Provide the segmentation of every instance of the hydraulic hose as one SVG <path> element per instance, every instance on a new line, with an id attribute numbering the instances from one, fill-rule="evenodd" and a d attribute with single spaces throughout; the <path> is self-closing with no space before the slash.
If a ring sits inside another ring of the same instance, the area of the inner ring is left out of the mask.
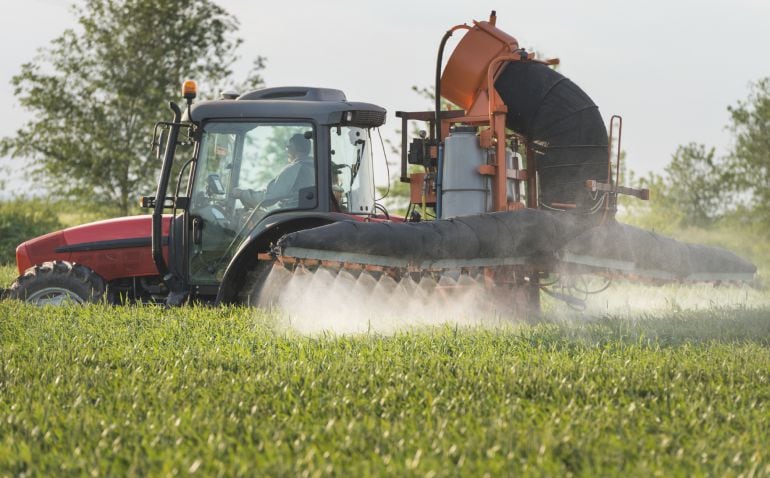
<path id="1" fill-rule="evenodd" d="M 454 26 L 445 33 L 441 40 L 438 51 L 437 57 L 435 79 L 435 107 L 434 130 L 434 137 L 438 145 L 437 171 L 436 176 L 436 214 L 437 218 L 441 218 L 441 213 L 443 174 L 443 148 L 441 144 L 442 139 L 441 134 L 441 88 L 440 88 L 443 58 L 443 54 L 446 43 L 455 31 L 461 29 L 470 29 L 467 25 L 463 24 Z"/>
<path id="2" fill-rule="evenodd" d="M 455 31 L 462 29 L 470 29 L 469 25 L 463 24 L 457 25 L 446 31 L 440 42 L 437 57 L 435 77 L 435 112 L 434 135 L 436 140 L 440 143 L 442 139 L 441 136 L 441 89 L 440 87 L 443 62 L 443 55 L 446 43 Z"/>
<path id="3" fill-rule="evenodd" d="M 441 77 L 443 58 L 443 54 L 446 43 L 454 32 L 456 27 L 447 31 L 442 38 L 440 44 L 438 51 L 437 58 L 435 78 L 435 112 L 434 135 L 436 140 L 440 143 L 442 138 L 441 137 L 441 98 L 440 87 Z"/>

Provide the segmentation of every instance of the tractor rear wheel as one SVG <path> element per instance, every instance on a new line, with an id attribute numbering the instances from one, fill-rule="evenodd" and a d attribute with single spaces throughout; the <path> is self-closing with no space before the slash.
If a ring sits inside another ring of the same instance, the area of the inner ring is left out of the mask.
<path id="1" fill-rule="evenodd" d="M 272 262 L 266 261 L 259 261 L 255 268 L 248 274 L 246 282 L 240 295 L 240 299 L 241 303 L 259 307 L 272 308 L 277 306 L 281 293 L 285 288 L 291 275 L 288 271 L 282 268 L 275 268 Z"/>
<path id="2" fill-rule="evenodd" d="M 106 285 L 103 279 L 93 271 L 85 266 L 64 261 L 52 261 L 31 267 L 18 277 L 7 292 L 7 297 L 21 300 L 38 305 L 51 305 L 80 304 L 98 302 L 104 298 L 106 290 Z"/>

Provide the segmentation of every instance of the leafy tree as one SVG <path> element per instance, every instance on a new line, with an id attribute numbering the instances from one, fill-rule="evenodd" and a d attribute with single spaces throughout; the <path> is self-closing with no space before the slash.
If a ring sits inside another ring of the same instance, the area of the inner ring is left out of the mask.
<path id="1" fill-rule="evenodd" d="M 675 230 L 682 221 L 682 212 L 671 204 L 666 194 L 670 186 L 662 174 L 650 172 L 643 176 L 637 176 L 634 171 L 623 168 L 621 172 L 622 177 L 621 184 L 644 188 L 648 188 L 650 192 L 650 201 L 643 201 L 633 197 L 622 195 L 618 197 L 619 205 L 618 219 L 624 223 L 634 225 L 649 230 L 669 234 Z"/>
<path id="2" fill-rule="evenodd" d="M 724 191 L 722 173 L 723 169 L 715 158 L 715 151 L 713 147 L 708 150 L 704 144 L 691 143 L 684 146 L 679 146 L 665 170 L 667 187 L 662 199 L 680 210 L 682 214 L 680 222 L 682 226 L 706 226 L 712 223 L 724 210 L 728 203 L 725 199 L 728 195 Z"/>
<path id="3" fill-rule="evenodd" d="M 62 225 L 58 217 L 58 209 L 52 204 L 46 201 L 38 199 L 34 200 L 27 200 L 16 199 L 0 202 L 0 265 L 14 263 L 16 246 L 29 239 L 60 229 Z"/>
<path id="4" fill-rule="evenodd" d="M 0 154 L 34 159 L 39 166 L 34 170 L 58 195 L 91 199 L 110 204 L 126 215 L 137 194 L 152 191 L 158 165 L 148 152 L 149 137 L 156 121 L 169 119 L 167 101 L 179 97 L 179 86 L 184 78 L 196 78 L 203 90 L 223 86 L 232 76 L 231 65 L 237 59 L 236 51 L 242 40 L 234 36 L 239 24 L 234 17 L 210 0 L 86 0 L 73 9 L 78 18 L 78 28 L 67 30 L 21 69 L 12 81 L 19 104 L 33 114 L 32 119 L 16 132 L 15 137 L 3 139 Z M 258 72 L 265 66 L 260 56 L 244 85 L 255 86 L 263 82 Z"/>
<path id="5" fill-rule="evenodd" d="M 6 165 L 0 165 L 0 199 L 2 199 L 5 192 L 7 183 L 6 179 L 10 173 L 10 168 Z"/>
<path id="6" fill-rule="evenodd" d="M 623 208 L 623 220 L 647 228 L 669 233 L 673 228 L 694 226 L 703 227 L 711 225 L 725 213 L 732 204 L 725 192 L 723 170 L 723 162 L 715 157 L 715 148 L 708 149 L 704 144 L 691 143 L 683 146 L 679 146 L 662 174 L 651 172 L 638 179 L 641 186 L 650 189 L 651 201 L 643 201 L 633 198 L 620 197 Z M 634 184 L 638 181 L 630 170 L 629 184 Z"/>
<path id="7" fill-rule="evenodd" d="M 738 190 L 747 192 L 750 196 L 749 205 L 764 223 L 770 224 L 770 76 L 752 84 L 748 99 L 728 108 L 731 115 L 731 124 L 729 128 L 734 134 L 734 146 L 729 163 L 731 174 L 730 180 Z"/>

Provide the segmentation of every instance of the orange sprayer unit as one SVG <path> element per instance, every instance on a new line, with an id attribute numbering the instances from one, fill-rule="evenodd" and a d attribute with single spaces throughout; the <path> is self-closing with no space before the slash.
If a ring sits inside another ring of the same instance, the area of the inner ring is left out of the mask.
<path id="1" fill-rule="evenodd" d="M 506 158 L 505 116 L 508 110 L 494 89 L 494 81 L 503 62 L 527 59 L 528 54 L 520 49 L 516 39 L 495 27 L 496 16 L 493 11 L 488 22 L 474 22 L 474 26 L 470 28 L 455 49 L 447 63 L 440 81 L 440 95 L 466 110 L 466 115 L 448 119 L 442 123 L 442 138 L 446 136 L 452 123 L 459 122 L 490 127 L 480 136 L 481 146 L 485 148 L 495 147 L 495 158 Z M 510 171 L 504 161 L 497 160 L 497 164 L 486 165 L 479 173 L 493 177 L 492 186 L 493 209 L 498 212 L 523 206 L 519 200 L 519 182 L 528 181 L 528 191 L 535 191 L 535 175 L 519 170 L 518 161 L 514 161 Z M 507 201 L 507 184 L 509 180 L 514 182 L 515 197 L 513 201 Z M 535 207 L 534 197 L 529 207 Z"/>
<path id="2" fill-rule="evenodd" d="M 414 191 L 424 190 L 424 175 L 412 176 L 411 180 L 406 177 L 406 141 L 407 121 L 412 120 L 430 121 L 432 144 L 440 145 L 442 139 L 447 137 L 452 125 L 461 123 L 483 128 L 479 136 L 480 146 L 487 149 L 494 148 L 494 158 L 506 158 L 506 147 L 505 116 L 508 110 L 493 86 L 503 62 L 531 59 L 532 55 L 519 48 L 517 40 L 495 26 L 496 16 L 493 11 L 489 21 L 474 21 L 472 26 L 462 24 L 451 28 L 442 40 L 437 67 L 437 111 L 432 116 L 425 112 L 398 112 L 397 116 L 402 118 L 403 150 L 402 181 L 412 183 L 413 197 L 420 195 Z M 518 157 L 510 164 L 496 160 L 495 164 L 478 165 L 477 173 L 492 178 L 492 201 L 491 210 L 502 211 L 525 207 L 520 196 L 521 183 L 526 181 L 528 196 L 526 200 L 528 207 L 537 207 L 536 186 L 533 161 L 529 162 L 529 171 L 519 169 Z M 461 28 L 467 31 L 450 57 L 438 82 L 444 44 L 451 34 Z M 463 110 L 438 112 L 440 97 L 460 106 Z M 441 204 L 441 171 L 436 179 L 438 196 L 430 196 L 430 202 L 434 201 L 439 215 Z M 514 197 L 508 198 L 508 183 L 513 183 Z M 432 149 L 434 156 L 440 153 L 441 147 Z"/>
<path id="3" fill-rule="evenodd" d="M 487 192 L 491 198 L 483 212 L 514 210 L 526 207 L 585 212 L 601 212 L 605 218 L 615 212 L 614 195 L 620 192 L 646 198 L 647 192 L 620 187 L 613 182 L 612 163 L 608 155 L 607 133 L 597 107 L 577 86 L 548 66 L 559 64 L 557 59 L 540 60 L 519 46 L 517 39 L 495 27 L 496 17 L 494 10 L 488 21 L 474 21 L 472 25 L 458 25 L 447 31 L 440 45 L 436 73 L 436 112 L 396 112 L 402 120 L 402 181 L 412 183 L 412 197 L 420 196 L 420 191 L 432 190 L 424 182 L 435 181 L 435 196 L 423 197 L 423 203 L 434 205 L 439 218 L 452 217 L 442 213 L 443 176 L 447 169 L 444 162 L 445 140 L 450 134 L 454 125 L 472 126 L 478 131 L 478 147 L 487 152 L 489 160 L 474 166 L 478 174 L 489 179 Z M 429 121 L 431 128 L 431 139 L 413 142 L 412 147 L 423 151 L 407 155 L 406 133 L 408 120 Z M 466 31 L 441 73 L 441 60 L 447 39 L 457 30 Z M 565 134 L 541 123 L 546 116 L 551 123 L 569 124 L 576 134 Z M 407 177 L 407 162 L 426 166 L 427 175 Z M 440 111 L 441 98 L 459 106 L 461 110 Z M 564 101 L 564 95 L 570 96 L 570 101 Z M 611 194 L 596 195 L 597 191 Z M 538 157 L 545 162 L 540 166 Z"/>

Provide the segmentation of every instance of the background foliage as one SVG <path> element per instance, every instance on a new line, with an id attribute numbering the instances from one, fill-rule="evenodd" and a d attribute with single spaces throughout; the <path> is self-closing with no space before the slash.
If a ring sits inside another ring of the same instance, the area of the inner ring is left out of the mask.
<path id="1" fill-rule="evenodd" d="M 66 31 L 23 67 L 12 81 L 20 105 L 34 116 L 11 138 L 3 139 L 0 153 L 34 159 L 39 166 L 35 172 L 47 181 L 52 196 L 67 196 L 111 205 L 124 216 L 138 195 L 153 191 L 158 165 L 148 152 L 154 122 L 171 119 L 167 101 L 179 98 L 179 86 L 184 78 L 195 78 L 211 91 L 231 81 L 231 67 L 241 40 L 234 36 L 238 28 L 238 20 L 211 0 L 182 0 L 171 2 L 156 0 L 87 0 L 75 7 L 79 28 Z M 245 81 L 250 87 L 263 83 L 259 73 L 265 60 L 257 56 L 251 76 Z"/>
<path id="2" fill-rule="evenodd" d="M 63 226 L 59 219 L 58 212 L 53 205 L 42 200 L 16 200 L 14 201 L 0 202 L 0 264 L 9 264 L 15 262 L 15 251 L 17 246 L 28 239 L 42 235 L 59 229 Z M 10 282 L 3 282 L 0 287 L 5 287 Z"/>
<path id="3" fill-rule="evenodd" d="M 727 109 L 731 115 L 731 123 L 728 127 L 734 134 L 735 146 L 726 164 L 732 169 L 728 178 L 739 192 L 744 192 L 748 197 L 748 206 L 759 220 L 770 229 L 770 77 L 766 77 L 752 84 L 747 99 Z"/>
<path id="4" fill-rule="evenodd" d="M 751 84 L 747 99 L 727 108 L 731 115 L 731 122 L 726 126 L 733 133 L 734 147 L 723 156 L 717 156 L 714 148 L 703 144 L 689 143 L 679 147 L 662 173 L 651 173 L 641 179 L 641 183 L 650 188 L 653 193 L 650 205 L 643 206 L 634 201 L 624 201 L 628 213 L 644 222 L 656 221 L 661 225 L 684 227 L 708 227 L 722 225 L 733 227 L 738 223 L 751 224 L 754 231 L 770 235 L 770 78 L 765 78 Z"/>

